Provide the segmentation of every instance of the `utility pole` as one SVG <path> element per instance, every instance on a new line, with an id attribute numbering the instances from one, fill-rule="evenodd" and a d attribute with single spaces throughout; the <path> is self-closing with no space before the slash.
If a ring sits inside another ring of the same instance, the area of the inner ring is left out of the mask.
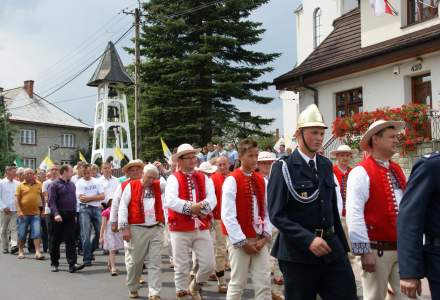
<path id="1" fill-rule="evenodd" d="M 3 114 L 3 123 L 4 127 L 5 137 L 6 153 L 9 154 L 9 136 L 7 128 L 7 116 L 5 104 L 4 98 L 3 93 L 2 95 L 4 89 L 1 86 L 0 88 L 0 101 L 2 106 Z"/>
<path id="2" fill-rule="evenodd" d="M 140 45 L 139 41 L 140 35 L 140 16 L 141 2 L 139 1 L 139 8 L 135 8 L 134 12 L 130 12 L 123 10 L 123 13 L 129 15 L 133 15 L 135 20 L 134 19 L 135 33 L 135 73 L 134 96 L 134 133 L 135 137 L 134 158 L 137 159 L 139 158 L 139 134 L 138 125 L 139 121 L 140 101 L 140 87 L 139 83 L 140 81 L 139 77 L 140 59 Z"/>
<path id="3" fill-rule="evenodd" d="M 138 131 L 139 113 L 140 107 L 139 96 L 140 92 L 139 81 L 140 54 L 139 38 L 140 26 L 140 12 L 139 8 L 136 8 L 135 11 L 135 64 L 135 103 L 135 118 L 134 122 L 135 122 L 134 126 L 135 136 L 135 159 L 139 159 L 139 136 Z"/>

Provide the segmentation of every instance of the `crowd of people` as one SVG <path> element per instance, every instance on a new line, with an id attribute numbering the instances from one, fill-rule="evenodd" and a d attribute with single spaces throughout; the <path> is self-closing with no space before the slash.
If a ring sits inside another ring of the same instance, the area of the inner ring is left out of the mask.
<path id="1" fill-rule="evenodd" d="M 360 147 L 367 155 L 354 169 L 351 164 L 355 151 L 345 144 L 330 153 L 336 164 L 320 154 L 326 126 L 317 107 L 313 104 L 300 114 L 296 136 L 298 147 L 293 151 L 282 145 L 277 153 L 261 149 L 251 137 L 240 141 L 237 148 L 233 145 L 209 144 L 201 150 L 185 143 L 178 147 L 166 167 L 159 162 L 130 161 L 122 169 L 125 176 L 114 178 L 111 163 L 103 163 L 99 168 L 81 161 L 75 166 L 54 164 L 46 172 L 8 166 L 0 184 L 1 242 L 3 253 L 17 254 L 18 259 L 26 258 L 25 245 L 36 260 L 45 260 L 44 252 L 50 253 L 51 272 L 59 272 L 60 244 L 64 242 L 69 271 L 73 273 L 93 265 L 95 250 L 102 248 L 108 256 L 108 271 L 113 276 L 119 275 L 115 262 L 118 251 L 125 252 L 126 279 L 129 298 L 139 298 L 139 287 L 144 281 L 142 273 L 146 269 L 149 299 L 160 299 L 162 286 L 161 273 L 161 257 L 165 246 L 173 269 L 177 299 L 203 299 L 203 287 L 207 281 L 216 281 L 219 295 L 224 293 L 227 300 L 240 299 L 251 276 L 256 299 L 335 300 L 358 299 L 353 264 L 359 264 L 362 269 L 361 279 L 363 299 L 371 300 L 416 298 L 421 289 L 420 280 L 427 275 L 433 299 L 440 299 L 438 247 L 440 243 L 438 220 L 429 214 L 440 212 L 438 203 L 432 204 L 438 189 L 432 182 L 431 165 L 440 159 L 440 154 L 420 160 L 408 181 L 399 165 L 391 160 L 398 147 L 398 132 L 404 125 L 400 122 L 380 120 L 372 124 L 362 137 Z M 430 267 L 422 267 L 428 258 Z M 78 255 L 82 256 L 82 262 L 78 264 Z M 231 277 L 225 280 L 228 269 Z"/>

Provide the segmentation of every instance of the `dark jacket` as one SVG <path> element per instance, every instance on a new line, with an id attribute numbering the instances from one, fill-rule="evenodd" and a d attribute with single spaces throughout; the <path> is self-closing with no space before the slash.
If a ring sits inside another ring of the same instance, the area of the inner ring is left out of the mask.
<path id="1" fill-rule="evenodd" d="M 431 245 L 423 245 L 423 234 L 440 239 L 440 171 L 440 154 L 436 153 L 418 160 L 413 167 L 404 195 L 400 204 L 398 219 L 398 256 L 400 277 L 405 279 L 410 278 L 422 278 L 426 276 L 429 278 L 440 278 L 440 247 Z"/>
<path id="2" fill-rule="evenodd" d="M 296 149 L 290 156 L 282 158 L 273 165 L 268 185 L 268 209 L 271 222 L 280 232 L 272 251 L 272 255 L 281 260 L 309 264 L 328 263 L 345 257 L 349 249 L 341 223 L 337 206 L 337 201 L 332 163 L 325 157 L 317 155 L 316 162 L 318 173 L 318 178 L 314 175 L 313 171 L 301 156 Z M 320 258 L 315 256 L 308 248 L 315 237 L 315 229 L 327 229 L 334 226 L 335 234 L 332 238 L 328 238 L 327 242 L 332 249 L 332 253 Z M 305 204 L 295 200 L 290 193 L 283 177 L 281 160 L 286 160 L 293 186 L 299 194 L 304 192 L 310 195 L 319 187 L 320 193 L 319 198 L 313 202 Z"/>

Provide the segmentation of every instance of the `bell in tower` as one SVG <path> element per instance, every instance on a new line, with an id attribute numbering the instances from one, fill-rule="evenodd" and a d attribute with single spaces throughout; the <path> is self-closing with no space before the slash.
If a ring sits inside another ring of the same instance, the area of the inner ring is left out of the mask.
<path id="1" fill-rule="evenodd" d="M 90 80 L 87 84 L 89 86 L 97 87 L 98 91 L 98 99 L 96 105 L 95 122 L 94 127 L 92 157 L 92 164 L 100 158 L 103 162 L 114 157 L 116 148 L 120 148 L 125 157 L 132 160 L 132 153 L 130 132 L 127 107 L 126 96 L 118 91 L 116 87 L 117 84 L 132 85 L 133 81 L 126 71 L 113 43 L 109 42 L 95 72 Z"/>

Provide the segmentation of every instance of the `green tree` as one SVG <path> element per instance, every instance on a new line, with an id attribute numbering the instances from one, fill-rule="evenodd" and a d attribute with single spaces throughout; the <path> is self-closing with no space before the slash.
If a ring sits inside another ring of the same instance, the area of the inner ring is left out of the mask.
<path id="1" fill-rule="evenodd" d="M 263 104 L 271 102 L 273 98 L 261 96 L 257 93 L 268 88 L 270 82 L 261 81 L 260 77 L 273 69 L 267 65 L 278 57 L 277 53 L 264 53 L 251 50 L 252 46 L 259 42 L 265 30 L 260 23 L 249 20 L 250 13 L 270 0 L 232 0 L 218 1 L 214 6 L 212 0 L 179 0 L 152 0 L 144 6 L 145 21 L 141 31 L 141 94 L 140 125 L 142 158 L 152 159 L 163 157 L 159 137 L 164 138 L 171 148 L 184 142 L 204 145 L 216 137 L 223 137 L 235 131 L 238 137 L 245 137 L 251 135 L 267 135 L 263 130 L 264 126 L 269 125 L 273 120 L 253 115 L 249 112 L 240 112 L 232 101 L 240 100 Z M 131 112 L 134 105 L 130 104 Z M 132 54 L 134 49 L 128 49 Z"/>
<path id="2" fill-rule="evenodd" d="M 2 103 L 3 99 L 0 94 L 0 124 L 1 128 L 0 133 L 0 174 L 3 174 L 5 167 L 10 164 L 13 163 L 16 158 L 16 155 L 13 149 L 13 138 L 15 131 L 8 121 L 8 115 L 4 112 Z M 4 119 L 6 115 L 6 120 Z"/>

